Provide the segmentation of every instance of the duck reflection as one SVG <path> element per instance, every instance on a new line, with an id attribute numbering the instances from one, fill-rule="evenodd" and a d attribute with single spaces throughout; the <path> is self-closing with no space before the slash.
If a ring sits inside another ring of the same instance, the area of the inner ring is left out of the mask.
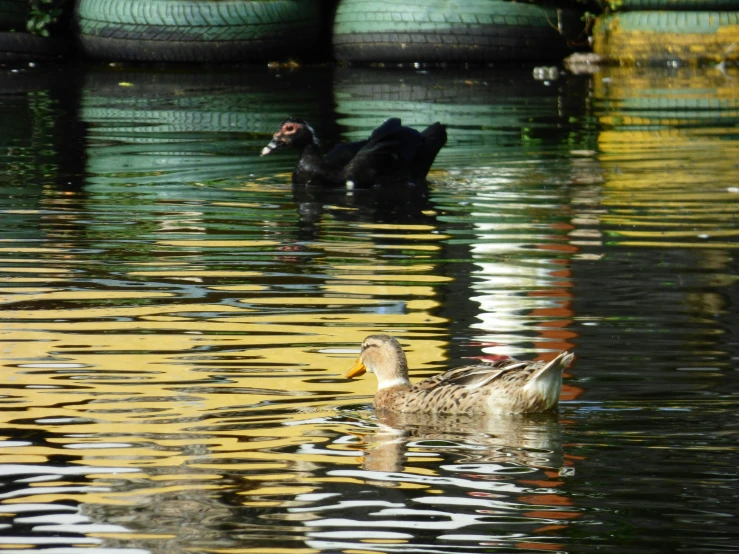
<path id="1" fill-rule="evenodd" d="M 377 223 L 399 223 L 428 224 L 436 223 L 435 213 L 429 198 L 428 187 L 411 184 L 403 184 L 393 187 L 384 187 L 349 191 L 341 188 L 332 189 L 317 187 L 293 186 L 293 198 L 301 223 L 309 225 L 319 223 L 327 216 L 346 221 L 363 221 Z"/>
<path id="2" fill-rule="evenodd" d="M 409 465 L 413 465 L 414 459 L 430 455 L 452 455 L 455 463 L 474 464 L 516 464 L 533 468 L 558 470 L 564 466 L 561 427 L 555 414 L 488 416 L 403 414 L 390 412 L 377 412 L 378 429 L 373 435 L 365 437 L 366 443 L 362 463 L 363 468 L 370 471 L 399 472 Z"/>
<path id="3" fill-rule="evenodd" d="M 582 514 L 566 491 L 571 462 L 564 454 L 561 426 L 555 414 L 538 414 L 534 416 L 427 416 L 391 413 L 376 413 L 376 432 L 366 435 L 356 430 L 352 433 L 360 440 L 352 445 L 362 449 L 361 467 L 328 470 L 322 494 L 301 495 L 287 511 L 294 517 L 299 515 L 308 530 L 306 544 L 311 548 L 328 551 L 369 550 L 386 552 L 384 541 L 393 540 L 393 552 L 417 552 L 419 547 L 442 544 L 451 545 L 453 549 L 497 546 L 508 551 L 518 550 L 520 546 L 545 550 L 566 550 L 561 535 Z M 356 488 L 360 495 L 348 496 L 346 490 Z"/>

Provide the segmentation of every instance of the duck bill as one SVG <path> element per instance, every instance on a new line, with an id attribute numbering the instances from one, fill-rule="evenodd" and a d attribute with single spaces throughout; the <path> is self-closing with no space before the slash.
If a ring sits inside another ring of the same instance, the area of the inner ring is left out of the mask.
<path id="1" fill-rule="evenodd" d="M 260 156 L 264 156 L 269 154 L 273 151 L 281 147 L 285 144 L 280 138 L 274 137 L 270 143 L 261 150 Z"/>
<path id="2" fill-rule="evenodd" d="M 353 367 L 345 374 L 345 378 L 351 379 L 362 375 L 366 372 L 366 368 L 361 359 L 357 359 Z"/>

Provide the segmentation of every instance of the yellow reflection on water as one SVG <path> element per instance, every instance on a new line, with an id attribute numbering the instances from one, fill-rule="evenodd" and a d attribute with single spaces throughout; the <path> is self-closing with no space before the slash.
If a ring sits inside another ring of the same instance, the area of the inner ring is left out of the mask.
<path id="1" fill-rule="evenodd" d="M 739 74 L 735 68 L 672 69 L 607 68 L 594 78 L 594 93 L 598 116 L 603 126 L 599 134 L 599 160 L 605 182 L 597 200 L 606 212 L 589 215 L 608 229 L 609 238 L 617 240 L 619 244 L 643 247 L 667 246 L 704 249 L 712 248 L 733 249 L 737 245 L 728 239 L 735 236 L 734 215 L 739 208 L 739 190 L 730 185 L 739 182 L 739 134 L 736 129 L 739 115 Z"/>
<path id="2" fill-rule="evenodd" d="M 204 258 L 206 252 L 254 251 L 261 255 L 279 249 L 283 244 L 273 240 L 218 240 L 206 236 L 184 240 L 155 240 L 156 246 L 188 257 L 157 259 L 155 254 L 117 262 L 125 279 L 157 282 L 157 287 L 131 289 L 71 287 L 47 279 L 45 287 L 6 288 L 0 298 L 6 304 L 0 336 L 6 387 L 0 421 L 18 432 L 40 433 L 43 440 L 0 445 L 0 461 L 7 464 L 46 464 L 62 455 L 90 467 L 137 470 L 116 478 L 137 483 L 134 492 L 84 490 L 59 493 L 38 488 L 14 501 L 54 502 L 64 500 L 113 505 L 140 502 L 142 497 L 171 494 L 189 489 L 205 491 L 231 487 L 214 482 L 214 476 L 235 467 L 264 483 L 245 492 L 253 506 L 281 504 L 270 497 L 296 496 L 321 485 L 304 486 L 316 464 L 339 464 L 355 458 L 339 456 L 324 429 L 310 422 L 335 417 L 341 405 L 369 402 L 376 386 L 369 380 L 350 382 L 342 378 L 365 335 L 379 329 L 407 336 L 409 360 L 414 368 L 433 366 L 446 356 L 441 330 L 444 319 L 431 313 L 439 304 L 434 286 L 451 279 L 437 274 L 435 264 L 367 263 L 365 256 L 383 250 L 436 251 L 441 237 L 429 226 L 408 226 L 396 233 L 370 233 L 358 240 L 316 243 L 313 248 L 338 255 L 324 268 L 327 277 L 321 285 L 285 296 L 262 271 L 208 268 Z M 71 273 L 64 265 L 82 266 L 69 243 L 63 248 L 29 248 L 24 259 L 6 259 L 8 284 L 15 283 L 12 273 Z M 231 303 L 181 301 L 182 291 L 166 284 L 188 280 L 206 296 L 213 293 L 234 295 Z M 173 467 L 194 469 L 186 485 L 172 485 L 172 479 L 182 480 L 181 472 L 168 476 Z M 403 238 L 402 244 L 380 244 L 376 240 Z M 107 476 L 87 478 L 102 485 Z"/>

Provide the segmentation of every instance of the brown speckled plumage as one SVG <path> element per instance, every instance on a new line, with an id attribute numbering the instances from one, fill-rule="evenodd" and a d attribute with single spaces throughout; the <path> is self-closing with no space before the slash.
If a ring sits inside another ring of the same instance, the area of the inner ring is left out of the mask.
<path id="1" fill-rule="evenodd" d="M 398 341 L 387 335 L 370 335 L 363 341 L 361 353 L 353 369 L 346 376 L 350 378 L 361 375 L 365 370 L 376 374 L 378 381 L 378 390 L 375 396 L 374 403 L 376 409 L 408 413 L 448 413 L 452 414 L 501 413 L 527 413 L 547 411 L 557 407 L 562 383 L 562 370 L 572 362 L 573 355 L 564 351 L 550 362 L 521 361 L 510 359 L 462 367 L 450 370 L 412 385 L 408 378 L 408 369 L 405 355 Z"/>

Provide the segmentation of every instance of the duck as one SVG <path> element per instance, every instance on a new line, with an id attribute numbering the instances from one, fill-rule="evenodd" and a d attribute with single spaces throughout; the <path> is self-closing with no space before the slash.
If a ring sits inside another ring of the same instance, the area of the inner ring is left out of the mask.
<path id="1" fill-rule="evenodd" d="M 562 385 L 562 371 L 572 363 L 574 355 L 564 350 L 550 361 L 521 361 L 510 358 L 452 369 L 414 384 L 409 381 L 407 360 L 401 345 L 394 337 L 383 334 L 366 336 L 361 347 L 361 352 L 354 366 L 344 376 L 350 380 L 367 372 L 375 373 L 379 386 L 374 397 L 375 410 L 404 413 L 441 414 L 519 414 L 551 411 L 557 408 Z"/>
<path id="2" fill-rule="evenodd" d="M 315 131 L 308 122 L 295 118 L 288 118 L 283 121 L 267 146 L 262 149 L 260 155 L 265 156 L 276 150 L 287 147 L 298 150 L 301 155 L 292 175 L 292 184 L 297 185 L 356 188 L 367 188 L 375 186 L 385 186 L 404 182 L 419 185 L 425 184 L 428 172 L 441 148 L 446 144 L 447 138 L 446 126 L 436 122 L 421 131 L 402 125 L 400 118 L 389 118 L 371 133 L 367 140 L 338 144 L 323 157 L 321 153 L 320 142 Z"/>

